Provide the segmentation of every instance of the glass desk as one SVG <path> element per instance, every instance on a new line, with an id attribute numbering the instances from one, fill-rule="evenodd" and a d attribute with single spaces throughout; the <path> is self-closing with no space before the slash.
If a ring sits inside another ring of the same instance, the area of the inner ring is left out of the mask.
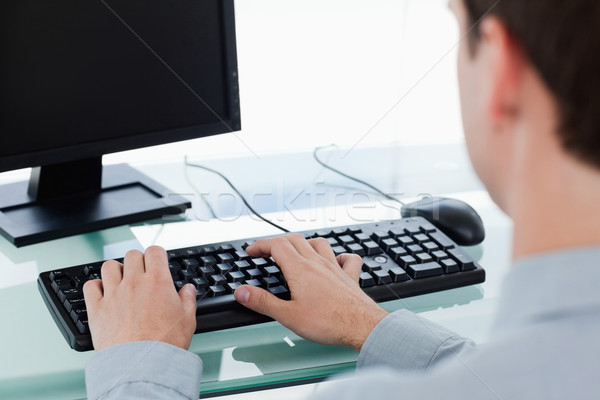
<path id="1" fill-rule="evenodd" d="M 0 237 L 0 360 L 0 399 L 85 399 L 84 365 L 93 352 L 79 353 L 70 349 L 56 326 L 37 289 L 36 276 L 42 271 L 121 256 L 129 249 L 156 244 L 169 248 L 277 233 L 273 228 L 248 216 L 200 221 L 188 216 L 188 220 L 153 221 L 135 226 L 124 226 L 24 247 L 18 249 Z M 334 374 L 353 371 L 358 354 L 348 348 L 318 345 L 302 339 L 275 322 L 195 335 L 189 350 L 201 356 L 204 364 L 202 395 L 207 397 L 212 395 L 314 381 Z M 479 342 L 485 342 L 488 335 L 501 281 L 510 264 L 511 223 L 493 204 L 485 192 L 477 188 L 452 195 L 470 203 L 483 217 L 487 235 L 484 244 L 466 249 L 488 271 L 485 284 L 383 303 L 384 307 L 391 311 L 404 308 L 417 312 Z M 347 204 L 286 212 L 276 211 L 270 215 L 292 231 L 356 223 L 360 216 L 373 220 L 398 217 L 397 212 L 385 205 L 365 202 L 351 206 Z M 175 171 L 182 167 L 179 163 L 168 167 L 146 166 L 147 171 Z M 172 183 L 184 192 L 190 190 L 183 181 Z"/>

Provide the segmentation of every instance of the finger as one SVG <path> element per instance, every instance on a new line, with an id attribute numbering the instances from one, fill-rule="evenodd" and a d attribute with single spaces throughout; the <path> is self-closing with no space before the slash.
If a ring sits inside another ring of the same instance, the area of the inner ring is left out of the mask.
<path id="1" fill-rule="evenodd" d="M 103 290 L 102 281 L 98 279 L 94 279 L 86 282 L 83 287 L 84 298 L 85 302 L 86 308 L 90 314 L 93 314 L 96 306 L 98 302 L 102 299 L 103 295 Z"/>
<path id="2" fill-rule="evenodd" d="M 166 252 L 164 248 L 157 246 L 152 246 L 147 248 L 144 256 L 145 264 L 145 268 L 147 273 L 156 274 L 170 277 L 170 273 L 168 267 L 168 257 Z"/>
<path id="3" fill-rule="evenodd" d="M 101 272 L 103 289 L 105 293 L 111 290 L 115 287 L 119 285 L 123 278 L 123 265 L 115 260 L 110 260 L 103 263 L 101 268 Z"/>
<path id="4" fill-rule="evenodd" d="M 184 306 L 185 313 L 184 317 L 190 325 L 190 329 L 193 327 L 192 331 L 195 331 L 196 327 L 196 310 L 197 306 L 196 299 L 197 289 L 191 284 L 187 284 L 178 293 L 181 300 Z"/>
<path id="5" fill-rule="evenodd" d="M 131 250 L 126 253 L 124 258 L 123 265 L 123 279 L 130 279 L 137 278 L 141 277 L 145 270 L 144 261 L 144 257 L 142 253 L 138 250 Z"/>
<path id="6" fill-rule="evenodd" d="M 320 258 L 319 254 L 315 250 L 311 244 L 307 241 L 303 235 L 299 234 L 294 234 L 290 235 L 286 235 L 285 238 L 291 243 L 301 256 L 313 260 L 319 260 Z"/>
<path id="7" fill-rule="evenodd" d="M 337 257 L 337 261 L 341 267 L 344 272 L 345 272 L 356 281 L 358 282 L 362 268 L 363 261 L 361 257 L 355 254 L 341 254 Z"/>
<path id="8" fill-rule="evenodd" d="M 280 318 L 284 318 L 287 313 L 286 301 L 278 298 L 264 289 L 248 285 L 242 285 L 235 290 L 234 295 L 238 302 L 248 308 L 254 311 L 268 316 L 276 320 L 280 320 Z"/>
<path id="9" fill-rule="evenodd" d="M 277 263 L 279 265 L 283 268 L 287 265 L 292 264 L 296 264 L 304 260 L 304 259 L 290 242 L 283 235 L 278 237 L 258 240 L 250 246 L 246 248 L 246 252 L 253 257 L 267 257 L 272 256 Z"/>
<path id="10" fill-rule="evenodd" d="M 316 238 L 308 241 L 308 242 L 313 248 L 317 253 L 335 265 L 336 263 L 336 257 L 328 241 L 324 238 Z"/>

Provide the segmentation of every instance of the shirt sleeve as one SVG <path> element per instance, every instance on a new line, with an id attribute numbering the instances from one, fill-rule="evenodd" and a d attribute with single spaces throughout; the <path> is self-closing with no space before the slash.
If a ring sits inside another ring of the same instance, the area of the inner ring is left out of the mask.
<path id="1" fill-rule="evenodd" d="M 199 396 L 202 367 L 202 361 L 197 355 L 169 344 L 161 342 L 142 341 L 126 343 L 113 346 L 103 350 L 94 355 L 88 362 L 85 369 L 86 387 L 89 400 L 134 399 L 174 399 L 197 400 Z"/>
<path id="2" fill-rule="evenodd" d="M 416 372 L 422 372 L 442 364 L 475 349 L 475 343 L 439 325 L 406 310 L 400 310 L 386 316 L 374 329 L 365 342 L 358 357 L 357 368 L 374 367 L 390 367 L 396 370 Z"/>

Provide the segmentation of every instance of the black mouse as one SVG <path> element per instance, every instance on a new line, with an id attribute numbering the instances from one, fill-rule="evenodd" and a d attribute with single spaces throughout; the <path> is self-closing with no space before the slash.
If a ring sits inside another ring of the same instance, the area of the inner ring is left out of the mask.
<path id="1" fill-rule="evenodd" d="M 401 213 L 403 217 L 412 217 L 419 216 L 425 218 L 439 229 L 459 245 L 468 246 L 479 244 L 485 239 L 485 232 L 482 220 L 475 210 L 471 206 L 464 202 L 455 199 L 439 197 L 428 197 L 412 203 L 408 204 L 402 206 Z"/>

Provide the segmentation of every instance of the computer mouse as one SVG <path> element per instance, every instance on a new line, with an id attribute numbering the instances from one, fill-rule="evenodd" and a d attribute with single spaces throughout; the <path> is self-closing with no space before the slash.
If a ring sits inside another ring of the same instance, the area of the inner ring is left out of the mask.
<path id="1" fill-rule="evenodd" d="M 468 204 L 459 200 L 441 197 L 429 197 L 402 206 L 401 213 L 403 217 L 412 217 L 419 216 L 425 218 L 459 245 L 466 246 L 476 245 L 482 242 L 485 237 L 485 232 L 482 220 L 475 210 Z"/>

